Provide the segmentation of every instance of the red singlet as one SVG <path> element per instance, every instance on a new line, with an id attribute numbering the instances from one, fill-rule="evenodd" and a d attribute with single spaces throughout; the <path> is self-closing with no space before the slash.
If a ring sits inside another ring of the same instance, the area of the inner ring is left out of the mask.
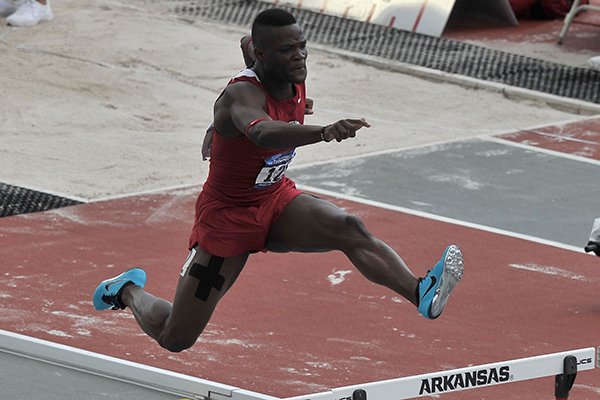
<path id="1" fill-rule="evenodd" d="M 209 175 L 197 200 L 195 224 L 189 242 L 190 248 L 198 244 L 203 249 L 211 254 L 226 257 L 264 250 L 265 241 L 271 226 L 287 205 L 301 192 L 295 188 L 295 183 L 284 175 L 295 153 L 295 149 L 291 148 L 275 150 L 260 148 L 245 136 L 233 138 L 224 138 L 215 129 L 212 142 Z M 291 124 L 303 124 L 305 109 L 305 83 L 294 85 L 295 93 L 292 98 L 281 100 L 274 99 L 258 79 L 253 70 L 247 68 L 231 80 L 228 85 L 240 82 L 249 82 L 260 88 L 266 95 L 267 114 L 274 120 L 285 121 Z"/>

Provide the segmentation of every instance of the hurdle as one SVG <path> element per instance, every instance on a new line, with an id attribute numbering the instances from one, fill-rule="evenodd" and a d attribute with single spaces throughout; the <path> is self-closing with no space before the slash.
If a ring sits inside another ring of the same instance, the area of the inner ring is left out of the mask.
<path id="1" fill-rule="evenodd" d="M 447 393 L 533 379 L 551 376 L 557 376 L 556 380 L 567 381 L 563 384 L 567 386 L 566 395 L 558 398 L 566 398 L 573 379 L 558 378 L 558 376 L 572 377 L 577 372 L 594 369 L 597 363 L 596 348 L 590 347 L 575 350 L 492 363 L 406 377 L 382 381 L 342 387 L 308 396 L 296 396 L 285 400 L 364 400 L 368 398 L 374 400 L 398 400 L 440 395 Z"/>
<path id="2" fill-rule="evenodd" d="M 152 389 L 156 391 L 191 399 L 207 399 L 264 400 L 277 400 L 277 398 L 227 385 L 214 382 L 145 365 L 39 339 L 6 331 L 0 329 L 0 354 L 3 352 L 86 373 L 116 380 Z"/>
<path id="3" fill-rule="evenodd" d="M 461 368 L 336 388 L 323 392 L 285 398 L 280 398 L 190 376 L 63 345 L 6 331 L 0 329 L 0 353 L 7 353 L 149 388 L 162 392 L 191 399 L 241 400 L 397 400 L 442 395 L 448 393 L 546 377 L 555 376 L 555 394 L 557 399 L 566 399 L 577 373 L 594 369 L 600 365 L 600 348 L 591 347 Z"/>

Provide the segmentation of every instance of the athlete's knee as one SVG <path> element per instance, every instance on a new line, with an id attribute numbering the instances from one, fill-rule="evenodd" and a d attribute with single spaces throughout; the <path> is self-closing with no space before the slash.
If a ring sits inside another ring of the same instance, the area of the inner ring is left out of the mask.
<path id="1" fill-rule="evenodd" d="M 345 228 L 346 233 L 353 233 L 357 235 L 361 239 L 367 239 L 371 238 L 371 234 L 367 229 L 363 221 L 358 217 L 354 215 L 346 215 L 344 220 Z"/>
<path id="2" fill-rule="evenodd" d="M 351 251 L 357 248 L 366 248 L 372 240 L 372 236 L 368 231 L 363 221 L 359 217 L 352 215 L 345 215 L 335 226 L 335 242 L 337 243 L 336 247 L 343 252 Z"/>
<path id="3" fill-rule="evenodd" d="M 192 336 L 184 334 L 182 336 L 181 334 L 173 335 L 174 334 L 166 335 L 162 334 L 158 339 L 158 342 L 160 346 L 170 351 L 171 352 L 178 353 L 190 348 L 194 345 L 197 339 L 197 336 Z"/>

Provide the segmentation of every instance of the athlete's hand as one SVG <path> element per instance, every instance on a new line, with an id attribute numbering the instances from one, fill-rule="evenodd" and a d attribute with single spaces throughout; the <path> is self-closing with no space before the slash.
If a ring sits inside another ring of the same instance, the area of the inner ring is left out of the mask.
<path id="1" fill-rule="evenodd" d="M 364 127 L 370 127 L 371 125 L 363 118 L 360 119 L 343 119 L 338 121 L 333 124 L 326 126 L 323 130 L 323 137 L 326 142 L 329 142 L 335 139 L 338 143 L 346 139 L 355 137 L 358 130 Z"/>
<path id="2" fill-rule="evenodd" d="M 214 130 L 214 126 L 215 125 L 211 124 L 206 131 L 202 146 L 202 157 L 204 161 L 208 160 L 210 157 L 211 151 L 212 139 Z"/>
<path id="3" fill-rule="evenodd" d="M 314 114 L 313 107 L 314 107 L 314 103 L 313 99 L 309 98 L 306 98 L 305 109 L 305 115 L 310 115 Z"/>

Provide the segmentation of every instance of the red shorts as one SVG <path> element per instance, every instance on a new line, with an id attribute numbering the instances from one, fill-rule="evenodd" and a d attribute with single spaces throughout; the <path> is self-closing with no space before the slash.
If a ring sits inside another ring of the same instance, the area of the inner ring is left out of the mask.
<path id="1" fill-rule="evenodd" d="M 228 257 L 260 251 L 266 251 L 265 246 L 266 240 L 271 227 L 289 203 L 302 192 L 296 188 L 294 182 L 288 178 L 284 178 L 280 187 L 269 200 L 255 206 L 239 206 L 226 203 L 211 196 L 203 191 L 199 194 L 196 204 L 196 213 L 194 227 L 189 242 L 190 249 L 198 244 L 204 250 L 213 255 L 224 257 Z"/>

